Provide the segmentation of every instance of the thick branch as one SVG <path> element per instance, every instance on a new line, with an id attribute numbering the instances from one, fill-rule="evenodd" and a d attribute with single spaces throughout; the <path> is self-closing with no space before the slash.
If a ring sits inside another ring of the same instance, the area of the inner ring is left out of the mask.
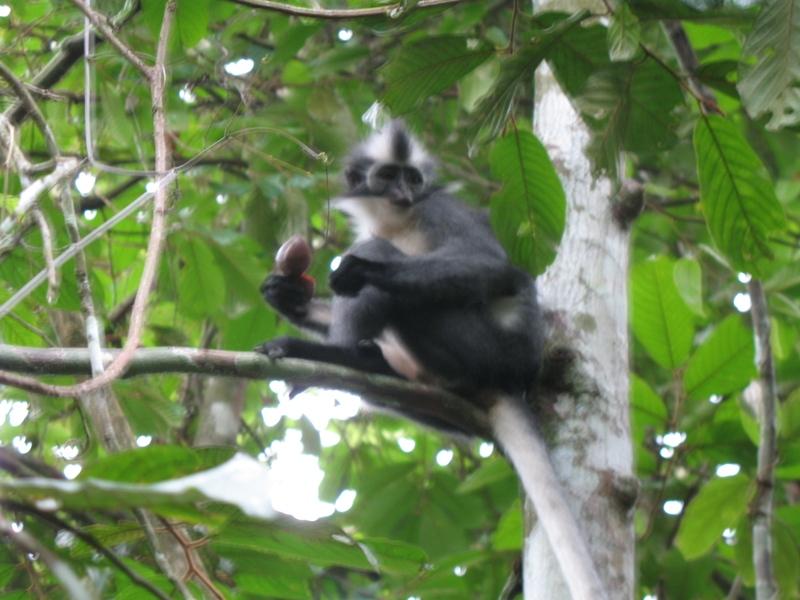
<path id="1" fill-rule="evenodd" d="M 273 361 L 258 353 L 214 350 L 203 350 L 181 347 L 163 347 L 136 350 L 125 377 L 169 373 L 189 373 L 257 379 L 278 379 L 288 381 L 299 386 L 338 389 L 366 397 L 377 407 L 390 412 L 410 413 L 420 420 L 450 424 L 455 429 L 488 437 L 488 428 L 485 415 L 480 409 L 466 400 L 437 388 L 407 382 L 396 378 L 367 374 L 344 368 L 307 361 L 288 359 Z M 47 395 L 46 389 L 31 388 L 20 379 L 19 373 L 42 375 L 91 375 L 89 352 L 84 348 L 35 348 L 0 344 L 0 382 Z M 119 350 L 104 349 L 103 359 L 106 364 L 119 354 Z M 35 380 L 22 378 L 39 386 L 47 386 Z"/>
<path id="2" fill-rule="evenodd" d="M 403 3 L 398 3 L 375 7 L 351 9 L 329 9 L 304 7 L 268 0 L 232 0 L 234 3 L 256 8 L 297 16 L 334 20 L 350 19 L 368 17 L 386 16 L 399 17 L 404 10 Z M 458 3 L 462 0 L 420 0 L 414 8 L 427 8 L 450 5 Z"/>
<path id="3" fill-rule="evenodd" d="M 770 341 L 770 323 L 766 297 L 760 281 L 753 279 L 748 283 L 748 290 L 752 301 L 751 314 L 755 335 L 756 359 L 759 375 L 757 383 L 759 408 L 760 437 L 758 451 L 757 480 L 757 491 L 752 503 L 753 513 L 753 557 L 756 579 L 756 600 L 768 600 L 777 597 L 777 588 L 774 576 L 772 539 L 774 466 L 777 461 L 776 416 L 777 392 L 776 377 Z"/>

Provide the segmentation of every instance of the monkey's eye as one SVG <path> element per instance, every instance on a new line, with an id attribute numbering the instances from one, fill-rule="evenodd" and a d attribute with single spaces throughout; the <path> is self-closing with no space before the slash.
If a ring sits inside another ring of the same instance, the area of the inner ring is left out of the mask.
<path id="1" fill-rule="evenodd" d="M 384 181 L 393 181 L 397 179 L 399 172 L 399 168 L 395 165 L 384 165 L 376 171 L 376 176 L 380 179 Z"/>
<path id="2" fill-rule="evenodd" d="M 345 173 L 345 177 L 348 185 L 351 189 L 359 185 L 364 182 L 365 178 L 364 173 L 358 170 L 354 169 L 348 169 Z"/>
<path id="3" fill-rule="evenodd" d="M 405 168 L 405 177 L 407 182 L 412 185 L 420 185 L 423 181 L 422 175 L 417 169 L 413 168 Z"/>

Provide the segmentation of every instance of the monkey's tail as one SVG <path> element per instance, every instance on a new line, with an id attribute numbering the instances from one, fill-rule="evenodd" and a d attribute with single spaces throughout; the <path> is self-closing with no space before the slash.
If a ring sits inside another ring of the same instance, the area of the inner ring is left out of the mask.
<path id="1" fill-rule="evenodd" d="M 490 411 L 489 416 L 495 438 L 501 445 L 515 469 L 543 527 L 573 600 L 603 600 L 608 597 L 595 568 L 584 538 L 570 509 L 561 485 L 551 464 L 546 446 L 535 424 L 531 411 L 520 398 L 509 395 L 498 396 Z"/>

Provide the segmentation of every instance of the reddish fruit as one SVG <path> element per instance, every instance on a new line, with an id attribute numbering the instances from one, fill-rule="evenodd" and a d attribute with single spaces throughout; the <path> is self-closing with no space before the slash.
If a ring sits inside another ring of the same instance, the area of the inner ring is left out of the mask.
<path id="1" fill-rule="evenodd" d="M 302 275 L 309 268 L 312 257 L 312 253 L 311 248 L 303 236 L 299 235 L 294 235 L 281 245 L 275 257 L 275 270 L 280 274 L 287 276 L 294 277 Z"/>
<path id="2" fill-rule="evenodd" d="M 315 280 L 310 276 L 306 274 L 302 274 L 298 277 L 297 281 L 302 285 L 305 299 L 308 303 L 313 297 L 315 288 Z"/>

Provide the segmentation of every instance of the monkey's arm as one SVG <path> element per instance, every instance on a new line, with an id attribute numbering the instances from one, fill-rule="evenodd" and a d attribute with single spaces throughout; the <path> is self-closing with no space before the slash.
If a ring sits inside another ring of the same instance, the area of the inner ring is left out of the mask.
<path id="1" fill-rule="evenodd" d="M 309 285 L 298 278 L 272 273 L 267 276 L 260 288 L 262 295 L 268 304 L 274 308 L 278 313 L 300 328 L 318 336 L 327 337 L 331 319 L 331 300 L 311 297 L 309 293 Z"/>
<path id="2" fill-rule="evenodd" d="M 447 248 L 419 256 L 394 256 L 384 261 L 369 260 L 354 254 L 345 256 L 338 269 L 331 274 L 330 283 L 335 293 L 342 295 L 355 295 L 365 284 L 370 284 L 391 294 L 397 300 L 409 305 L 443 304 L 448 305 L 466 305 L 486 302 L 495 298 L 513 295 L 532 283 L 527 274 L 504 260 L 472 249 Z"/>

